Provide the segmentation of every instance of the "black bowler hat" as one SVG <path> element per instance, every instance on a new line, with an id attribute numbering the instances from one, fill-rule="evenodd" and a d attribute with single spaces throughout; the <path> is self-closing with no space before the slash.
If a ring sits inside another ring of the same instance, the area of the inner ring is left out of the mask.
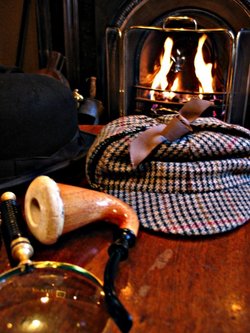
<path id="1" fill-rule="evenodd" d="M 16 73 L 5 73 L 0 75 L 0 189 L 11 187 L 30 181 L 35 177 L 41 174 L 48 174 L 65 168 L 82 159 L 85 155 L 93 139 L 79 131 L 78 125 L 76 104 L 70 89 L 65 86 L 59 81 L 48 76 L 36 74 Z"/>

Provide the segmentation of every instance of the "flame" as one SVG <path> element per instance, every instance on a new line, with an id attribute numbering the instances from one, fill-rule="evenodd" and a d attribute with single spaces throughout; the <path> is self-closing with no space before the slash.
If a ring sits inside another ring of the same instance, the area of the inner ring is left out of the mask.
<path id="1" fill-rule="evenodd" d="M 160 59 L 160 68 L 158 72 L 155 76 L 153 80 L 149 94 L 151 99 L 157 99 L 157 95 L 165 99 L 172 100 L 177 94 L 173 92 L 179 90 L 183 86 L 183 82 L 181 80 L 180 72 L 178 73 L 173 83 L 171 88 L 168 88 L 169 82 L 168 83 L 167 76 L 171 69 L 173 62 L 171 55 L 173 47 L 173 38 L 167 37 L 164 44 L 164 50 L 163 54 Z M 194 60 L 195 74 L 199 82 L 199 98 L 202 99 L 203 97 L 202 93 L 213 93 L 213 80 L 212 71 L 213 63 L 206 63 L 203 56 L 203 47 L 207 37 L 205 33 L 199 38 L 197 50 Z M 167 91 L 158 93 L 154 89 L 159 89 L 163 90 L 167 89 L 171 91 Z M 186 94 L 184 99 L 189 100 L 191 95 Z"/>
<path id="2" fill-rule="evenodd" d="M 171 61 L 171 56 L 173 44 L 173 40 L 169 37 L 165 40 L 164 47 L 164 52 L 162 57 L 160 60 L 160 69 L 158 73 L 156 75 L 153 81 L 151 88 L 154 89 L 160 89 L 165 90 L 168 85 L 167 76 L 167 75 L 170 70 L 173 63 L 172 59 Z M 150 91 L 150 96 L 152 100 L 154 97 L 154 91 Z"/>
<path id="3" fill-rule="evenodd" d="M 176 77 L 176 78 L 169 92 L 164 92 L 164 97 L 165 97 L 170 100 L 173 99 L 176 94 L 175 95 L 174 91 L 178 90 L 179 84 L 179 77 Z"/>
<path id="4" fill-rule="evenodd" d="M 206 92 L 207 93 L 211 93 L 213 92 L 213 88 L 212 86 L 213 82 L 212 69 L 212 63 L 205 63 L 203 56 L 202 49 L 205 42 L 208 36 L 204 34 L 199 40 L 198 45 L 197 51 L 196 55 L 194 59 L 195 73 L 201 85 L 199 88 L 199 92 L 202 93 Z"/>

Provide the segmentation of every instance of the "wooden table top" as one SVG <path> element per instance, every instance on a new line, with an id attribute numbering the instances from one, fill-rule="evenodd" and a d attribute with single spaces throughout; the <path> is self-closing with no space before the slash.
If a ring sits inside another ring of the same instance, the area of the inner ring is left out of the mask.
<path id="1" fill-rule="evenodd" d="M 247 223 L 241 227 L 230 232 L 215 236 L 205 237 L 182 237 L 160 234 L 141 229 L 136 244 L 130 251 L 128 259 L 120 264 L 116 280 L 116 289 L 120 299 L 133 317 L 133 326 L 130 333 L 218 333 L 246 333 L 250 331 L 250 224 Z M 103 272 L 108 259 L 107 248 L 112 243 L 114 227 L 107 223 L 97 223 L 86 226 L 62 236 L 55 245 L 47 246 L 34 242 L 35 253 L 33 260 L 48 260 L 68 262 L 85 268 L 103 280 Z M 4 271 L 10 268 L 4 245 L 2 243 L 0 258 L 0 270 Z M 105 332 L 115 333 L 119 331 L 111 320 L 107 324 Z"/>

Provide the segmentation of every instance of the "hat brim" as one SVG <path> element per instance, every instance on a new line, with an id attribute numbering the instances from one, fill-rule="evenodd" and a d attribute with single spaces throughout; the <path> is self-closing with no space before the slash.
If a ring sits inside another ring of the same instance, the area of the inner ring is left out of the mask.
<path id="1" fill-rule="evenodd" d="M 48 175 L 52 176 L 58 180 L 71 177 L 72 179 L 77 177 L 76 172 L 76 167 L 79 174 L 83 174 L 84 170 L 84 166 L 85 158 L 89 148 L 92 144 L 95 139 L 96 135 L 95 134 L 87 133 L 79 130 L 74 140 L 75 149 L 70 150 L 72 147 L 72 141 L 67 145 L 58 151 L 50 157 L 42 158 L 36 157 L 38 168 L 37 166 L 31 170 L 30 169 L 26 172 L 8 177 L 0 179 L 0 190 L 5 190 L 11 188 L 15 188 L 26 184 L 33 180 L 36 177 L 40 175 Z M 69 168 L 75 170 L 70 172 Z M 33 162 L 31 160 L 31 165 Z M 39 164 L 41 165 L 39 168 Z"/>
<path id="2" fill-rule="evenodd" d="M 165 193 L 165 194 L 153 192 L 130 191 L 123 191 L 109 190 L 108 193 L 115 196 L 129 204 L 137 213 L 142 226 L 154 231 L 182 235 L 210 235 L 229 231 L 246 223 L 250 219 L 249 206 L 250 198 L 249 183 L 238 187 L 225 190 L 200 193 Z"/>

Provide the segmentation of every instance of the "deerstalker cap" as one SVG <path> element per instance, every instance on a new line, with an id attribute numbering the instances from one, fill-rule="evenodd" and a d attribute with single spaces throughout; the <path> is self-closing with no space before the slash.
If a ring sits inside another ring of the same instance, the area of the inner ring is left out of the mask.
<path id="1" fill-rule="evenodd" d="M 92 188 L 109 193 L 126 202 L 134 208 L 137 213 L 142 226 L 152 230 L 175 234 L 190 235 L 208 235 L 228 231 L 242 225 L 250 219 L 250 130 L 236 125 L 232 125 L 211 117 L 200 117 L 191 123 L 192 131 L 173 141 L 165 139 L 153 149 L 151 153 L 135 168 L 131 161 L 130 150 L 132 142 L 148 129 L 164 124 L 168 125 L 175 116 L 169 115 L 152 118 L 143 115 L 123 117 L 115 120 L 106 125 L 98 136 L 88 152 L 86 164 L 86 172 L 89 183 Z"/>
<path id="2" fill-rule="evenodd" d="M 0 189 L 15 186 L 26 182 L 41 174 L 47 174 L 64 168 L 81 159 L 86 153 L 89 143 L 88 138 L 81 134 L 78 128 L 77 111 L 76 104 L 70 89 L 65 86 L 59 81 L 48 76 L 35 74 L 17 73 L 5 73 L 0 75 Z"/>

